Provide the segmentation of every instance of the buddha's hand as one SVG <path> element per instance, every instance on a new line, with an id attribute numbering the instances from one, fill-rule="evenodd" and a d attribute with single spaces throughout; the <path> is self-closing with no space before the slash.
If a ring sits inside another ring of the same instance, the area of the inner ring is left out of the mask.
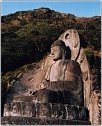
<path id="1" fill-rule="evenodd" d="M 48 81 L 44 79 L 40 84 L 40 88 L 42 89 L 47 88 L 47 86 L 49 82 L 50 81 Z"/>
<path id="2" fill-rule="evenodd" d="M 40 84 L 40 89 L 42 89 L 46 88 L 45 84 L 41 83 Z"/>

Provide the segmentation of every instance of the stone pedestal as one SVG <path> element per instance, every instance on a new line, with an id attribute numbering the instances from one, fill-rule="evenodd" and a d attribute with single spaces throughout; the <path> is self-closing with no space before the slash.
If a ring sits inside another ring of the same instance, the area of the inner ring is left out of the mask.
<path id="1" fill-rule="evenodd" d="M 8 116 L 20 117 L 18 116 L 25 117 L 34 117 L 39 118 L 37 117 L 42 118 L 55 118 L 71 120 L 81 120 L 88 121 L 88 115 L 89 117 L 88 111 L 86 107 L 82 107 L 73 105 L 58 103 L 40 103 L 36 102 L 33 100 L 34 101 L 27 102 L 21 101 L 21 102 L 19 101 L 13 102 L 9 104 L 5 104 L 4 115 L 5 116 L 10 117 Z"/>
<path id="2" fill-rule="evenodd" d="M 4 107 L 4 117 L 2 117 L 2 124 L 45 124 L 64 124 L 69 125 L 74 124 L 72 125 L 85 124 L 90 124 L 89 119 L 89 115 L 88 110 L 87 108 L 82 105 L 84 105 L 83 102 L 82 93 L 79 84 L 76 84 L 79 82 L 71 81 L 58 81 L 54 82 L 51 82 L 45 83 L 45 89 L 41 89 L 32 93 L 34 94 L 30 96 L 20 95 L 14 95 L 12 101 L 7 101 Z M 10 120 L 9 119 L 8 121 L 9 117 L 11 117 Z"/>
<path id="3" fill-rule="evenodd" d="M 41 118 L 27 117 L 2 117 L 1 120 L 3 125 L 8 124 L 15 125 L 13 124 L 18 125 L 90 125 L 92 124 L 88 121 L 73 120 L 60 119 L 48 118 Z"/>
<path id="4" fill-rule="evenodd" d="M 2 124 L 23 124 L 30 124 L 28 125 L 35 124 L 55 124 L 76 125 L 82 124 L 83 125 L 88 125 L 91 123 L 87 120 L 89 120 L 89 115 L 88 110 L 86 107 L 80 106 L 79 102 L 76 101 L 76 98 L 73 98 L 73 94 L 71 97 L 71 94 L 66 87 L 66 90 L 63 90 L 64 86 L 61 90 L 57 90 L 57 88 L 52 88 L 55 90 L 52 90 L 46 89 L 40 90 L 34 93 L 34 96 L 14 96 L 14 97 L 13 101 L 5 104 L 4 109 L 4 117 L 2 117 Z M 51 88 L 54 86 L 52 85 L 53 86 L 48 86 Z M 57 84 L 56 86 L 53 87 L 57 87 Z M 59 89 L 61 88 L 58 88 Z"/>
<path id="5" fill-rule="evenodd" d="M 2 117 L 1 120 L 3 125 L 8 124 L 15 125 L 13 124 L 18 125 L 90 125 L 92 124 L 88 121 L 73 120 L 60 119 L 48 118 L 41 118 L 27 117 Z"/>

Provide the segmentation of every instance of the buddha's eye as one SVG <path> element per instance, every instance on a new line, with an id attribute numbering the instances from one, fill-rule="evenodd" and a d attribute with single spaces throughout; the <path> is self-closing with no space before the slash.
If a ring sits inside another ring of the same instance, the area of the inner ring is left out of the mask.
<path id="1" fill-rule="evenodd" d="M 57 50 L 57 49 L 53 49 L 52 52 L 58 51 Z"/>

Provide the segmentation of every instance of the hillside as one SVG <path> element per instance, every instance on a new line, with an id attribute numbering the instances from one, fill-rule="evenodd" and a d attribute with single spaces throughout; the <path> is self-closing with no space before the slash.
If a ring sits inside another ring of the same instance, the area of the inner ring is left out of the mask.
<path id="1" fill-rule="evenodd" d="M 50 47 L 54 40 L 56 40 L 65 30 L 73 28 L 78 30 L 81 40 L 81 45 L 85 48 L 89 47 L 93 50 L 100 51 L 101 35 L 101 17 L 98 16 L 94 17 L 86 18 L 88 17 L 77 17 L 72 14 L 68 14 L 57 12 L 48 8 L 41 8 L 33 10 L 17 12 L 13 14 L 2 16 L 1 21 L 1 37 L 2 44 L 1 42 L 2 62 L 2 73 L 8 72 L 9 71 L 14 70 L 26 64 L 37 62 L 45 56 L 50 51 Z M 90 53 L 89 49 L 86 53 Z"/>

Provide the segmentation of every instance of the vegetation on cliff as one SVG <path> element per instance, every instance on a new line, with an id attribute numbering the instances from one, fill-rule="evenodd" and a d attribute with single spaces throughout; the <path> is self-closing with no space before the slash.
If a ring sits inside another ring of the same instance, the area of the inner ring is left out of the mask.
<path id="1" fill-rule="evenodd" d="M 1 21 L 1 33 L 2 33 L 1 37 L 2 44 L 1 42 L 2 62 L 2 71 L 3 73 L 9 71 L 14 70 L 28 63 L 30 63 L 38 61 L 43 58 L 43 56 L 47 54 L 50 50 L 50 47 L 54 40 L 56 40 L 65 30 L 72 29 L 72 28 L 77 29 L 80 35 L 81 40 L 83 48 L 84 47 L 89 47 L 94 50 L 100 51 L 101 38 L 101 19 L 98 15 L 98 17 L 85 18 L 77 17 L 71 14 L 66 14 L 53 11 L 55 10 L 51 10 L 48 8 L 39 8 L 41 9 L 37 9 L 30 11 L 25 11 L 17 12 L 13 14 L 2 16 Z M 88 54 L 90 49 L 85 52 Z"/>

